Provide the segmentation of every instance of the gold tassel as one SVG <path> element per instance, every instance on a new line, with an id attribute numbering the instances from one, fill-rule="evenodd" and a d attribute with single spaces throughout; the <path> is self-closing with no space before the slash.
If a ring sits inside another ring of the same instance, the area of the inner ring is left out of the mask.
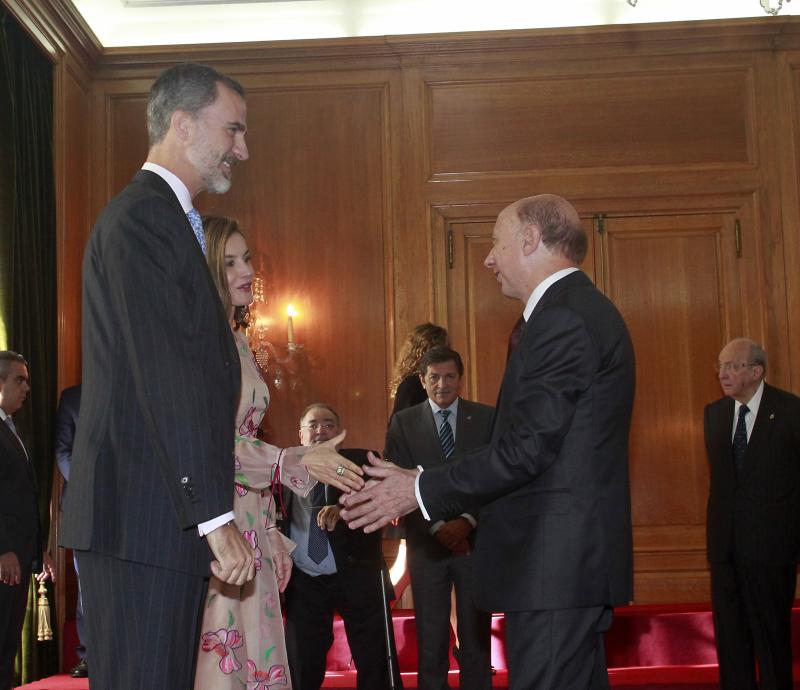
<path id="1" fill-rule="evenodd" d="M 43 581 L 39 583 L 37 607 L 38 623 L 37 637 L 39 642 L 53 639 L 53 635 L 50 620 L 51 615 L 49 603 L 47 595 L 47 588 Z"/>

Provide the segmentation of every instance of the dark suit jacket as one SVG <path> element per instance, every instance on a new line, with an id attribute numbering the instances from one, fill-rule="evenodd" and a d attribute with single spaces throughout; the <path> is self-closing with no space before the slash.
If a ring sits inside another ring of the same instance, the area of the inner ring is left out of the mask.
<path id="1" fill-rule="evenodd" d="M 384 452 L 384 456 L 402 467 L 414 468 L 420 465 L 426 470 L 451 463 L 465 453 L 489 442 L 494 407 L 463 399 L 459 400 L 456 422 L 455 451 L 449 460 L 445 459 L 440 443 L 435 419 L 427 397 L 423 402 L 395 414 L 390 423 Z M 410 548 L 421 549 L 430 558 L 443 558 L 451 555 L 429 532 L 431 523 L 425 520 L 420 511 L 415 511 L 405 518 L 406 534 Z M 450 519 L 457 517 L 463 511 L 478 519 L 479 504 L 467 505 L 464 510 L 446 517 Z"/>
<path id="2" fill-rule="evenodd" d="M 336 564 L 337 572 L 341 573 L 354 566 L 367 566 L 376 568 L 383 563 L 381 540 L 382 536 L 380 531 L 367 534 L 362 530 L 350 530 L 344 521 L 340 520 L 332 532 L 327 532 L 329 542 Z M 339 449 L 339 453 L 359 466 L 368 465 L 367 449 Z M 283 523 L 285 532 L 291 539 L 291 513 L 295 498 L 293 493 L 285 490 L 283 497 L 286 513 Z M 325 486 L 325 505 L 336 505 L 342 492 L 332 487 Z"/>
<path id="3" fill-rule="evenodd" d="M 69 480 L 73 446 L 80 408 L 80 385 L 65 388 L 61 394 L 56 412 L 55 429 L 55 453 L 57 466 L 64 479 L 64 493 L 62 493 L 62 502 L 65 493 L 67 484 Z"/>
<path id="4" fill-rule="evenodd" d="M 596 289 L 586 275 L 578 271 L 559 280 L 547 290 L 535 308 L 505 369 L 490 445 L 467 455 L 460 462 L 423 472 L 420 481 L 421 497 L 433 520 L 458 512 L 473 499 L 482 502 L 474 555 L 477 573 L 476 600 L 482 609 L 497 611 L 528 611 L 623 604 L 632 598 L 632 538 L 628 470 L 628 438 L 634 391 L 635 370 L 633 349 L 625 323 L 614 305 Z"/>
<path id="5" fill-rule="evenodd" d="M 800 397 L 766 384 L 741 471 L 737 474 L 732 456 L 732 439 L 735 402 L 728 396 L 706 406 L 704 418 L 705 441 L 710 467 L 710 488 L 707 519 L 709 561 L 718 562 L 740 558 L 748 562 L 781 565 L 794 563 L 800 551 Z"/>
<path id="6" fill-rule="evenodd" d="M 85 253 L 83 267 L 83 374 L 81 408 L 63 520 L 63 545 L 198 575 L 208 574 L 211 554 L 204 539 L 199 538 L 196 525 L 232 510 L 234 424 L 240 386 L 239 361 L 232 334 L 201 251 L 177 198 L 164 180 L 150 171 L 140 171 L 123 191 L 110 202 L 97 221 Z"/>
<path id="7" fill-rule="evenodd" d="M 28 460 L 19 441 L 4 421 L 0 420 L 0 490 L 0 554 L 11 551 L 15 553 L 23 570 L 37 571 L 41 568 L 42 544 L 37 498 L 37 486 L 33 466 Z"/>

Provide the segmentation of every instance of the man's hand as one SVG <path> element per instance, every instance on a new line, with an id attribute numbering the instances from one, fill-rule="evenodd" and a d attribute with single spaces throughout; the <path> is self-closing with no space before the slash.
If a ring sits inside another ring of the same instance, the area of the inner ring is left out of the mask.
<path id="1" fill-rule="evenodd" d="M 43 564 L 42 571 L 35 576 L 36 582 L 43 582 L 49 578 L 54 584 L 56 582 L 55 571 L 55 567 L 49 552 L 43 552 Z"/>
<path id="2" fill-rule="evenodd" d="M 255 572 L 253 549 L 233 523 L 229 523 L 214 530 L 205 536 L 216 559 L 211 562 L 211 569 L 214 576 L 227 584 L 241 585 L 254 578 Z"/>
<path id="3" fill-rule="evenodd" d="M 333 531 L 340 518 L 340 510 L 339 506 L 329 505 L 321 508 L 317 516 L 317 524 L 322 530 Z"/>
<path id="4" fill-rule="evenodd" d="M 9 585 L 15 585 L 20 584 L 21 574 L 21 568 L 16 554 L 11 551 L 0 554 L 0 582 Z"/>
<path id="5" fill-rule="evenodd" d="M 467 538 L 472 530 L 472 525 L 465 517 L 459 517 L 452 520 L 446 521 L 436 532 L 434 536 L 440 544 L 455 554 L 460 555 L 467 552 L 469 547 Z"/>
<path id="6" fill-rule="evenodd" d="M 394 520 L 418 508 L 414 490 L 415 479 L 419 470 L 402 469 L 390 462 L 381 459 L 369 452 L 368 457 L 371 464 L 363 467 L 371 479 L 364 489 L 352 494 L 341 496 L 340 501 L 344 506 L 341 515 L 351 529 L 363 528 L 366 533 L 374 532 Z"/>
<path id="7" fill-rule="evenodd" d="M 336 448 L 345 437 L 347 431 L 342 431 L 338 436 L 313 446 L 308 447 L 301 460 L 301 464 L 306 468 L 311 477 L 323 483 L 334 487 L 344 492 L 357 491 L 364 486 L 363 472 L 360 467 L 337 453 Z"/>
<path id="8" fill-rule="evenodd" d="M 280 593 L 284 592 L 290 580 L 293 562 L 290 554 L 286 552 L 278 552 L 273 555 L 273 561 L 275 569 L 275 574 Z"/>

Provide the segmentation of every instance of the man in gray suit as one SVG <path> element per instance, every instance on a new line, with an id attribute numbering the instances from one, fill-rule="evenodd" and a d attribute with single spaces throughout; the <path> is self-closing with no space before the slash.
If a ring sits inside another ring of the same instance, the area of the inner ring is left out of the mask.
<path id="1" fill-rule="evenodd" d="M 414 601 L 418 648 L 418 681 L 420 690 L 445 690 L 447 686 L 451 591 L 455 586 L 460 667 L 459 687 L 465 690 L 488 690 L 491 686 L 490 643 L 490 614 L 475 608 L 473 594 L 472 534 L 477 523 L 478 510 L 477 506 L 431 523 L 417 511 L 408 516 L 405 523 L 408 548 L 408 562 Z M 429 398 L 419 404 L 396 413 L 392 418 L 386 440 L 385 455 L 402 467 L 414 468 L 421 464 L 425 469 L 446 465 L 461 455 L 489 442 L 493 411 L 492 407 L 460 398 L 459 393 L 463 372 L 463 363 L 458 352 L 445 347 L 434 347 L 424 355 L 419 366 L 419 378 Z"/>

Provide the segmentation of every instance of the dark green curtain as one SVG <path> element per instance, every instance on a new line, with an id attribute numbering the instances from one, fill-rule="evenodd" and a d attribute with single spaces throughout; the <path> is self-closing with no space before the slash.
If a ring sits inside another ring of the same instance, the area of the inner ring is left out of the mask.
<path id="1" fill-rule="evenodd" d="M 5 104 L 0 115 L 0 136 L 7 154 L 0 162 L 4 169 L 0 176 L 7 206 L 0 217 L 0 251 L 2 255 L 3 307 L 9 348 L 23 355 L 29 363 L 32 388 L 26 406 L 14 417 L 38 476 L 40 511 L 45 536 L 49 529 L 49 503 L 54 464 L 53 447 L 53 413 L 56 402 L 56 229 L 52 146 L 53 124 L 53 66 L 5 9 L 0 9 L 0 86 Z M 57 672 L 57 641 L 37 643 L 35 618 L 36 596 L 32 588 L 18 665 L 22 683 Z M 55 601 L 50 587 L 50 601 Z"/>

